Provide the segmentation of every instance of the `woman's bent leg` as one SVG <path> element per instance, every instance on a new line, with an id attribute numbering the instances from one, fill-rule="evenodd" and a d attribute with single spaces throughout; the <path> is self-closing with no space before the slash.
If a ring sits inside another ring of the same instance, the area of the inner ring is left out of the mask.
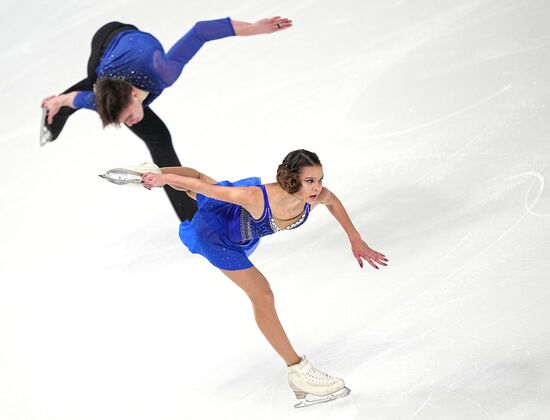
<path id="1" fill-rule="evenodd" d="M 250 299 L 252 304 L 256 321 L 258 326 L 263 334 L 277 353 L 281 356 L 288 366 L 299 363 L 301 359 L 295 351 L 290 342 L 282 326 L 275 309 L 273 293 L 267 280 L 259 270 L 254 267 L 248 269 L 231 271 L 227 270 L 220 270 L 242 289 L 243 289 Z"/>

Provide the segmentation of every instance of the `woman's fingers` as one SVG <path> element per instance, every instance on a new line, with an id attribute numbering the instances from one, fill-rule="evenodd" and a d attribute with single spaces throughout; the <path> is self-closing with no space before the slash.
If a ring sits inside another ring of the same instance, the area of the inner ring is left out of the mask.
<path id="1" fill-rule="evenodd" d="M 366 258 L 366 260 L 373 268 L 378 269 L 380 268 L 373 262 L 371 258 Z"/>
<path id="2" fill-rule="evenodd" d="M 154 187 L 159 187 L 165 184 L 159 181 L 160 177 L 159 178 L 159 174 L 148 172 L 141 175 L 141 182 L 145 188 L 149 189 L 149 190 Z"/>
<path id="3" fill-rule="evenodd" d="M 150 173 L 143 173 L 141 177 L 141 183 L 145 185 L 143 186 L 147 188 L 150 184 Z"/>
<path id="4" fill-rule="evenodd" d="M 376 256 L 374 257 L 371 258 L 378 264 L 383 266 L 387 266 L 387 262 L 388 260 L 384 258 L 378 257 L 380 256 Z"/>
<path id="5" fill-rule="evenodd" d="M 379 269 L 378 265 L 379 266 L 388 266 L 387 262 L 388 260 L 384 257 L 380 257 L 381 254 L 374 251 L 370 252 L 366 252 L 364 255 L 360 253 L 355 255 L 356 258 L 361 268 L 363 267 L 363 263 L 362 259 L 366 260 L 368 264 L 370 264 L 374 269 Z"/>

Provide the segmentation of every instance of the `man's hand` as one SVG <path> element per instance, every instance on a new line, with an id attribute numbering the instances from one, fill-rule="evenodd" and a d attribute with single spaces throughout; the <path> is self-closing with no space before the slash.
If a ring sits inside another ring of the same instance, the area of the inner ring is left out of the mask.
<path id="1" fill-rule="evenodd" d="M 292 21 L 286 18 L 282 18 L 278 16 L 277 17 L 261 19 L 251 24 L 255 33 L 253 34 L 271 33 L 283 30 L 288 28 L 292 26 Z"/>
<path id="2" fill-rule="evenodd" d="M 247 36 L 277 32 L 292 27 L 292 21 L 286 18 L 277 16 L 275 17 L 261 19 L 253 23 L 242 22 L 231 20 L 232 24 L 236 34 L 242 36 Z"/>
<path id="3" fill-rule="evenodd" d="M 66 106 L 74 108 L 73 103 L 74 98 L 78 92 L 71 92 L 67 94 L 62 94 L 57 96 L 53 95 L 43 99 L 41 105 L 42 108 L 46 108 L 48 111 L 47 116 L 47 120 L 48 124 L 52 124 L 55 116 L 59 111 L 62 106 Z"/>

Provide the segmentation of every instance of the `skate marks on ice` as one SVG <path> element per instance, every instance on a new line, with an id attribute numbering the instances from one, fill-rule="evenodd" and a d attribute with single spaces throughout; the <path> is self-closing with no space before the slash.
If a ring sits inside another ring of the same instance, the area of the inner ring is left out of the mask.
<path id="1" fill-rule="evenodd" d="M 411 33 L 411 38 L 404 41 L 394 34 L 391 38 L 386 37 L 367 48 L 369 67 L 365 66 L 362 78 L 350 77 L 355 87 L 355 95 L 348 95 L 340 105 L 342 110 L 348 110 L 343 116 L 342 125 L 350 137 L 372 139 L 406 135 L 467 115 L 477 119 L 476 112 L 485 112 L 495 104 L 512 104 L 519 106 L 517 99 L 528 87 L 525 77 L 534 85 L 545 83 L 536 67 L 529 67 L 525 64 L 548 56 L 548 45 L 546 31 L 541 23 L 528 21 L 530 11 L 525 9 L 524 5 L 512 4 L 499 4 L 498 8 L 488 7 L 480 2 L 478 10 L 470 10 L 471 15 L 462 14 L 451 17 L 436 16 L 434 20 L 426 22 L 439 37 L 424 33 L 413 24 L 407 26 Z M 506 23 L 511 21 L 518 25 L 502 31 Z M 442 19 L 447 24 L 439 27 Z M 523 71 L 516 70 L 520 65 Z"/>
<path id="2" fill-rule="evenodd" d="M 349 73 L 351 69 L 357 74 L 345 75 L 346 79 L 352 81 L 345 96 L 340 95 L 343 125 L 349 135 L 372 138 L 385 137 L 408 133 L 445 121 L 465 112 L 476 108 L 511 88 L 511 83 L 500 83 L 490 74 L 485 74 L 486 83 L 473 93 L 469 87 L 470 72 L 466 76 L 460 71 L 461 61 L 458 65 L 443 61 L 429 62 L 436 56 L 449 54 L 446 49 L 457 49 L 464 50 L 462 38 L 455 32 L 463 30 L 464 19 L 479 13 L 488 2 L 479 2 L 466 3 L 426 18 L 419 16 L 410 24 L 392 31 L 356 51 L 355 63 L 350 63 L 345 70 Z M 424 114 L 424 122 L 408 123 L 402 119 L 409 115 L 411 105 L 414 101 Z M 402 123 L 405 127 L 401 129 L 394 128 L 377 134 L 372 132 L 392 115 L 397 118 L 390 126 Z M 474 63 L 471 73 L 479 77 L 479 63 Z M 453 82 L 453 75 L 468 88 L 462 89 Z M 434 101 L 433 110 L 426 109 L 426 105 Z M 408 84 L 402 84 L 405 80 L 409 80 Z M 465 59 L 471 59 L 471 53 Z M 443 94 L 451 89 L 448 95 Z"/>
<path id="3" fill-rule="evenodd" d="M 234 415 L 238 414 L 240 418 L 269 419 L 287 418 L 318 419 L 317 415 L 322 411 L 326 415 L 330 413 L 340 419 L 351 419 L 356 418 L 356 408 L 353 401 L 358 394 L 351 395 L 351 398 L 344 398 L 350 395 L 350 389 L 345 387 L 331 394 L 320 396 L 305 393 L 304 398 L 298 398 L 289 386 L 286 376 L 280 366 L 269 361 L 260 362 L 259 359 L 248 368 L 237 368 L 235 363 L 226 363 L 223 368 L 223 377 L 220 383 L 219 371 L 216 381 L 217 383 L 214 391 L 219 405 L 224 405 Z M 298 410 L 298 408 L 305 408 L 305 410 Z"/>
<path id="4" fill-rule="evenodd" d="M 356 128 L 353 133 L 348 133 L 348 135 L 367 139 L 384 138 L 408 134 L 442 123 L 455 117 L 472 110 L 494 99 L 502 94 L 511 90 L 513 85 L 511 83 L 474 103 L 467 105 L 460 109 L 448 114 L 414 126 L 404 129 L 381 133 L 379 134 L 365 134 L 366 131 L 370 131 L 370 126 L 367 130 Z"/>
<path id="5" fill-rule="evenodd" d="M 550 217 L 550 213 L 538 213 L 533 210 L 536 206 L 541 198 L 544 191 L 545 185 L 545 178 L 541 173 L 533 171 L 528 172 L 509 177 L 508 179 L 522 178 L 527 177 L 534 177 L 535 179 L 528 189 L 525 195 L 524 201 L 524 205 L 527 213 L 536 217 Z M 537 180 L 539 184 L 539 189 L 534 200 L 529 204 L 528 199 Z"/>
<path id="6" fill-rule="evenodd" d="M 385 371 L 389 377 L 398 377 L 397 394 L 400 387 L 406 386 L 402 400 L 397 401 L 388 393 L 382 397 L 395 403 L 395 409 L 402 412 L 416 406 L 412 418 L 430 418 L 428 412 L 442 413 L 447 402 L 457 407 L 460 413 L 470 413 L 477 418 L 491 418 L 502 410 L 506 398 L 505 392 L 498 392 L 492 398 L 486 391 L 499 384 L 518 390 L 525 386 L 539 396 L 533 383 L 520 383 L 526 379 L 507 371 L 511 359 L 523 365 L 522 371 L 531 370 L 538 364 L 530 354 L 541 351 L 539 340 L 522 341 L 519 350 L 505 350 L 516 341 L 508 338 L 501 342 L 502 352 L 495 346 L 494 357 L 487 357 L 486 351 L 474 342 L 479 341 L 492 346 L 496 341 L 492 336 L 530 335 L 525 332 L 514 334 L 514 330 L 525 329 L 524 322 L 537 319 L 532 311 L 542 308 L 550 293 L 547 287 L 538 287 L 539 294 L 530 293 L 520 298 L 518 304 L 510 305 L 506 312 L 496 313 L 494 304 L 502 293 L 513 293 L 516 285 L 491 269 L 480 277 L 475 271 L 490 263 L 493 254 L 507 252 L 507 241 L 524 237 L 519 225 L 531 216 L 546 217 L 548 212 L 540 207 L 544 193 L 545 179 L 542 173 L 530 171 L 504 179 L 510 180 L 505 189 L 509 192 L 496 203 L 513 211 L 508 212 L 497 230 L 482 231 L 480 236 L 473 230 L 459 229 L 457 240 L 439 259 L 441 272 L 447 271 L 446 276 L 428 275 L 433 280 L 425 283 L 421 274 L 417 274 L 407 282 L 423 282 L 414 293 L 407 293 L 408 297 L 389 312 L 361 330 L 338 347 L 340 358 L 358 361 L 365 360 L 363 364 L 357 363 L 349 378 L 351 383 L 361 377 L 371 376 L 376 383 L 378 371 Z M 415 383 L 413 375 L 386 368 L 405 365 L 399 358 L 419 358 L 422 367 L 422 354 L 425 350 L 434 354 L 424 362 L 429 369 L 435 369 L 435 365 L 450 363 L 434 375 L 434 385 Z M 459 250 L 463 250 L 453 264 L 446 258 Z M 502 365 L 499 377 L 489 374 Z M 365 381 L 361 381 L 366 387 L 367 395 L 371 386 Z M 450 360 L 449 355 L 456 352 L 456 360 Z M 509 379 L 503 380 L 501 376 L 509 374 Z M 468 306 L 475 310 L 468 315 Z M 468 389 L 469 384 L 475 384 L 474 389 Z M 534 334 L 537 326 L 530 326 Z M 391 384 L 382 384 L 395 390 Z M 370 405 L 371 395 L 365 401 Z M 531 227 L 536 220 L 530 218 Z M 460 347 L 472 349 L 461 351 Z M 400 301 L 389 296 L 389 300 Z M 375 403 L 371 408 L 378 410 Z"/>
<path id="7" fill-rule="evenodd" d="M 451 391 L 436 391 L 442 394 L 446 392 L 450 394 L 455 395 L 464 400 L 469 404 L 478 409 L 473 411 L 481 411 L 486 418 L 490 420 L 493 420 L 493 418 L 489 412 L 480 404 L 472 399 L 460 393 Z M 437 392 L 433 391 L 435 392 L 430 392 L 429 396 L 422 403 L 415 412 L 411 415 L 410 420 L 417 418 L 417 416 L 423 412 L 427 411 L 426 409 L 429 405 L 434 399 L 434 394 Z"/>
<path id="8" fill-rule="evenodd" d="M 488 367 L 480 369 L 476 372 L 461 372 L 457 379 L 465 373 L 466 379 L 462 384 L 452 380 L 445 384 L 434 381 L 422 387 L 411 388 L 410 393 L 403 394 L 404 398 L 409 399 L 414 396 L 415 403 L 409 404 L 409 408 L 416 407 L 407 418 L 416 419 L 449 418 L 472 419 L 497 419 L 501 418 L 514 419 L 518 418 L 545 419 L 546 415 L 541 415 L 541 410 L 545 403 L 545 398 L 537 399 L 532 397 L 534 393 L 542 394 L 541 389 L 548 391 L 547 376 L 545 369 L 541 371 L 540 367 L 548 363 L 548 346 L 541 351 L 541 356 L 534 360 L 503 360 Z M 532 398 L 534 404 L 531 408 L 525 405 L 525 398 Z M 500 384 L 490 390 L 485 389 L 487 383 Z"/>

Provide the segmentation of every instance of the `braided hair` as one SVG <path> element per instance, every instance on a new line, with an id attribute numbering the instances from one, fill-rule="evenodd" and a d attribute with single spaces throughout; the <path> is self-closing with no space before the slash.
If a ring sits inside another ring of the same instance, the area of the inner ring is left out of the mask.
<path id="1" fill-rule="evenodd" d="M 291 194 L 298 192 L 301 188 L 300 175 L 302 168 L 309 166 L 321 166 L 321 162 L 316 154 L 312 152 L 303 149 L 299 149 L 289 153 L 278 167 L 276 179 L 280 186 L 286 191 Z"/>

